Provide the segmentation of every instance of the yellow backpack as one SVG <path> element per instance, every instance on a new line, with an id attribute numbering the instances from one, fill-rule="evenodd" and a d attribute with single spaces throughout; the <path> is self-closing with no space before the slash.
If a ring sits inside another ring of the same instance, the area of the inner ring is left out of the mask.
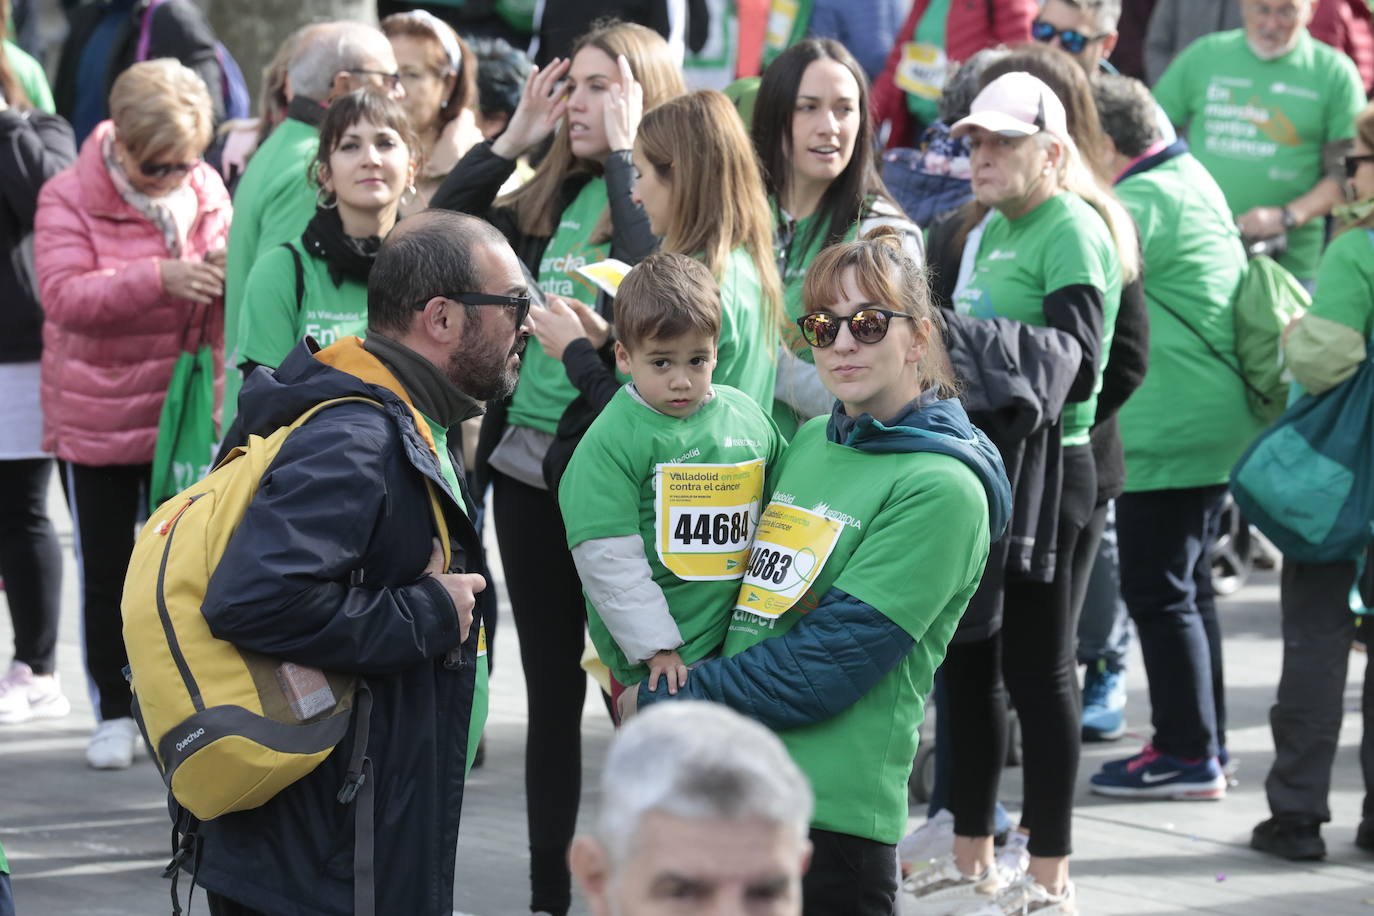
<path id="1" fill-rule="evenodd" d="M 233 450 L 209 475 L 158 507 L 138 536 L 129 565 L 122 601 L 124 639 L 128 650 L 135 715 L 175 801 L 201 820 L 260 806 L 290 784 L 309 774 L 331 753 L 347 731 L 358 683 L 355 677 L 305 668 L 243 649 L 213 636 L 201 610 L 209 581 L 231 537 L 285 439 L 319 411 L 341 403 L 360 402 L 384 409 L 378 401 L 361 397 L 343 397 L 322 402 L 267 437 L 250 436 L 246 445 Z M 431 506 L 446 565 L 450 562 L 448 531 L 436 492 L 430 485 Z M 359 721 L 358 737 L 365 744 L 366 722 Z M 360 784 L 362 773 L 349 775 Z M 360 701 L 360 718 L 367 712 Z"/>

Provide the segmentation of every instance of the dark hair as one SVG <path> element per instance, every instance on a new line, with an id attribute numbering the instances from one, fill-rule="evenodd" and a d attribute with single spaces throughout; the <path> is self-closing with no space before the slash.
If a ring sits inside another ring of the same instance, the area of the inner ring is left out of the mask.
<path id="1" fill-rule="evenodd" d="M 983 86 L 982 77 L 988 67 L 1005 57 L 1009 52 L 1004 48 L 988 48 L 977 52 L 958 66 L 950 76 L 937 103 L 938 116 L 948 126 L 969 115 L 972 102 Z"/>
<path id="2" fill-rule="evenodd" d="M 1148 88 L 1139 80 L 1120 75 L 1102 74 L 1093 83 L 1094 96 L 1102 130 L 1111 139 L 1119 154 L 1132 158 L 1140 155 L 1161 137 L 1155 115 L 1155 102 Z"/>
<path id="3" fill-rule="evenodd" d="M 531 70 L 531 62 L 527 56 L 511 47 L 503 38 L 479 38 L 472 40 L 469 45 L 477 62 L 478 111 L 484 117 L 489 118 L 499 113 L 511 116 L 518 105 L 525 82 Z"/>
<path id="4" fill-rule="evenodd" d="M 484 281 L 472 252 L 483 244 L 507 245 L 505 237 L 487 222 L 476 217 L 447 210 L 430 209 L 410 217 L 390 233 L 378 252 L 368 277 L 368 328 L 384 333 L 403 333 L 409 329 L 419 305 L 438 295 L 480 291 Z"/>
<path id="5" fill-rule="evenodd" d="M 824 225 L 827 244 L 841 240 L 852 226 L 861 219 L 867 197 L 878 196 L 900 213 L 900 208 L 888 193 L 879 175 L 872 122 L 869 86 L 864 72 L 849 51 L 833 39 L 813 39 L 794 44 L 776 58 L 763 74 L 754 108 L 751 135 L 763 168 L 766 191 L 775 202 L 783 200 L 790 171 L 792 122 L 798 90 L 806 70 L 812 63 L 823 60 L 835 61 L 850 71 L 859 87 L 859 124 L 850 161 L 823 194 L 817 208 L 816 232 Z"/>
<path id="6" fill-rule="evenodd" d="M 32 107 L 32 103 L 22 85 L 14 74 L 3 43 L 7 36 L 10 0 L 0 0 L 0 90 L 8 105 L 19 110 L 26 110 Z"/>
<path id="7" fill-rule="evenodd" d="M 709 269 L 699 261 L 682 254 L 660 251 L 644 259 L 625 276 L 618 288 L 614 303 L 614 323 L 618 338 L 628 350 L 650 339 L 673 339 L 692 332 L 706 334 L 716 341 L 719 335 L 721 322 L 721 305 L 719 288 Z"/>
<path id="8" fill-rule="evenodd" d="M 399 35 L 425 40 L 430 43 L 429 69 L 441 79 L 451 74 L 455 77 L 454 88 L 435 116 L 435 123 L 439 131 L 473 103 L 476 92 L 476 80 L 477 64 L 469 46 L 449 24 L 431 14 L 405 11 L 391 14 L 380 21 L 379 28 L 390 39 Z M 452 61 L 444 41 L 445 36 L 452 41 L 458 60 Z"/>
<path id="9" fill-rule="evenodd" d="M 419 145 L 406 113 L 399 103 L 382 94 L 366 90 L 357 90 L 332 101 L 320 125 L 319 141 L 316 156 L 310 170 L 310 176 L 318 185 L 321 169 L 327 168 L 330 157 L 337 148 L 346 132 L 361 121 L 366 120 L 377 126 L 390 128 L 396 132 L 406 146 L 412 162 L 417 162 L 419 154 Z"/>

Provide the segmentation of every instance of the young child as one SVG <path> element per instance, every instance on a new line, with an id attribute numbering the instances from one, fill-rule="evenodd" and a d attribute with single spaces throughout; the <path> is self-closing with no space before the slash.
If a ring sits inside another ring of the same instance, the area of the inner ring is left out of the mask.
<path id="1" fill-rule="evenodd" d="M 619 370 L 633 379 L 614 396 L 579 443 L 559 486 L 559 501 L 570 546 L 587 599 L 589 633 L 600 657 L 613 674 L 613 694 L 648 677 L 651 691 L 663 676 L 671 694 L 686 680 L 688 666 L 717 651 L 723 642 L 748 555 L 763 496 L 766 470 L 780 455 L 785 443 L 763 408 L 737 389 L 711 384 L 721 320 L 720 290 L 708 269 L 696 259 L 662 251 L 643 260 L 622 280 L 615 299 L 616 357 Z"/>

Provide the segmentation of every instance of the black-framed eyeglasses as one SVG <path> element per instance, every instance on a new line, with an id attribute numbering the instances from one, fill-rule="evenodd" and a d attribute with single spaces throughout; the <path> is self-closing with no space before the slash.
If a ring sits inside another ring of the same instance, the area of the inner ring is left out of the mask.
<path id="1" fill-rule="evenodd" d="M 1374 154 L 1366 154 L 1362 155 L 1346 155 L 1344 158 L 1345 170 L 1347 179 L 1352 180 L 1361 165 L 1367 163 L 1374 163 Z"/>
<path id="2" fill-rule="evenodd" d="M 865 306 L 846 318 L 821 311 L 808 313 L 796 320 L 808 345 L 819 348 L 829 347 L 836 341 L 841 326 L 847 322 L 852 337 L 860 343 L 875 344 L 884 339 L 888 332 L 890 321 L 894 317 L 914 320 L 915 316 L 875 306 Z"/>
<path id="3" fill-rule="evenodd" d="M 195 160 L 190 162 L 176 163 L 165 163 L 143 162 L 139 164 L 139 171 L 145 177 L 152 179 L 163 179 L 173 174 L 184 177 L 198 165 L 201 160 Z"/>
<path id="4" fill-rule="evenodd" d="M 522 326 L 529 312 L 531 301 L 529 296 L 514 297 L 495 294 L 477 293 L 440 293 L 435 295 L 469 306 L 498 306 L 516 309 L 516 328 Z M 415 310 L 423 310 L 433 296 L 421 301 L 414 306 Z"/>
<path id="5" fill-rule="evenodd" d="M 1050 43 L 1058 36 L 1062 49 L 1071 54 L 1079 54 L 1088 43 L 1106 37 L 1107 32 L 1095 35 L 1088 35 L 1076 30 L 1068 29 L 1060 30 L 1050 23 L 1037 19 L 1031 25 L 1031 35 L 1037 42 Z"/>
<path id="6" fill-rule="evenodd" d="M 399 73 L 391 73 L 383 71 L 359 68 L 349 68 L 346 72 L 352 74 L 373 75 L 381 78 L 386 89 L 390 90 L 394 90 L 400 85 L 402 77 Z"/>

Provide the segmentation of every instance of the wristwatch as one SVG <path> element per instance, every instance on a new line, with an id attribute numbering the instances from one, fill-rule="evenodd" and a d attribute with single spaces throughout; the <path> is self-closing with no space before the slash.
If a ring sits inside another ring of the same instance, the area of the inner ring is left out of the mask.
<path id="1" fill-rule="evenodd" d="M 1281 218 L 1282 226 L 1285 231 L 1289 231 L 1297 227 L 1298 223 L 1296 218 L 1288 207 L 1285 206 L 1281 208 Z"/>

